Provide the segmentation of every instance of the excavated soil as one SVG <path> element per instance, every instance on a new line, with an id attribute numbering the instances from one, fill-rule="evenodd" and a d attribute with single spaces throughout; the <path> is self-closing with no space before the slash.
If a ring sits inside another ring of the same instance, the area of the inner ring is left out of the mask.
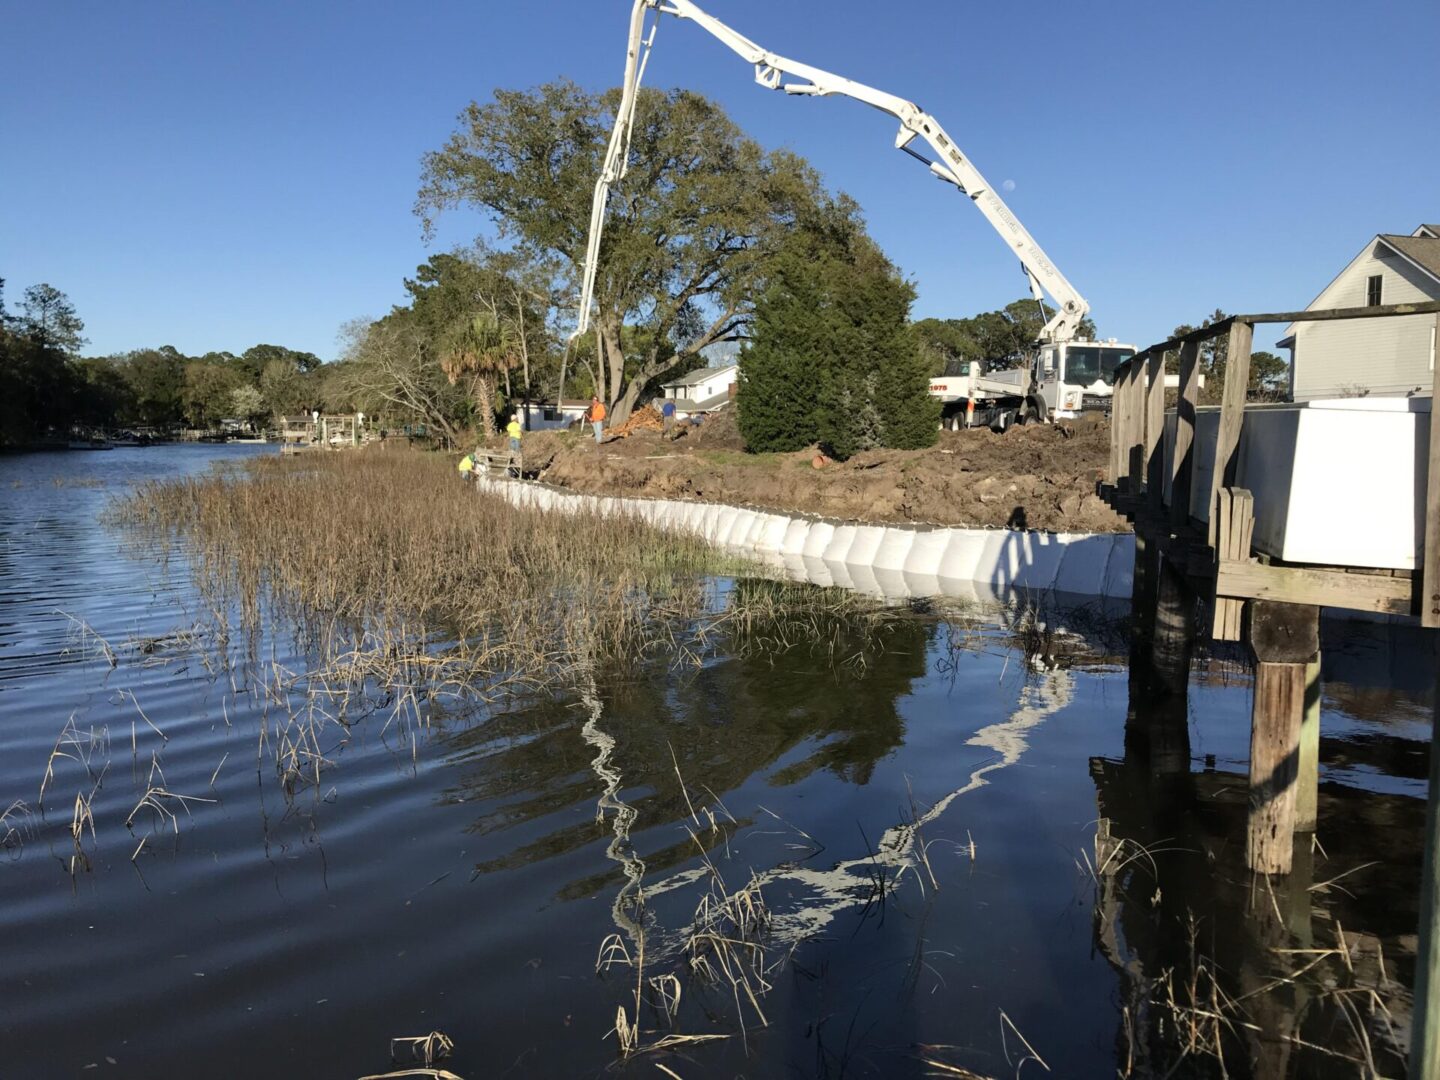
<path id="1" fill-rule="evenodd" d="M 648 495 L 738 504 L 866 522 L 916 522 L 960 526 L 992 526 L 1074 532 L 1121 532 L 1129 527 L 1093 493 L 1109 457 L 1109 426 L 1102 421 L 1020 427 L 998 435 L 986 429 L 942 433 L 937 446 L 921 451 L 876 450 L 814 468 L 814 449 L 787 454 L 748 454 L 731 417 L 721 413 L 703 428 L 665 442 L 657 432 L 641 430 L 597 448 L 592 439 L 575 432 L 541 432 L 525 436 L 526 472 L 549 483 L 587 493 Z"/>

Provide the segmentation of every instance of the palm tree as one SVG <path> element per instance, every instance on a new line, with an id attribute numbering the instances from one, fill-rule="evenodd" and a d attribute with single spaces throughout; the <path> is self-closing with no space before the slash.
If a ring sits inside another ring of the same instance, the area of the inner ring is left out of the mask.
<path id="1" fill-rule="evenodd" d="M 441 342 L 441 366 L 451 385 L 465 382 L 485 436 L 495 436 L 495 376 L 512 366 L 514 351 L 513 341 L 500 320 L 493 313 L 482 313 L 459 320 Z"/>

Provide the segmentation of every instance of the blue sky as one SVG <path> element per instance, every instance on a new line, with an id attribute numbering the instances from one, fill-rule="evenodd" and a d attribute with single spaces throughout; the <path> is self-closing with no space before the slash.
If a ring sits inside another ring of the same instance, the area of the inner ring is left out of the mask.
<path id="1" fill-rule="evenodd" d="M 190 354 L 274 342 L 332 357 L 343 320 L 382 314 L 403 297 L 400 281 L 431 253 L 465 243 L 482 228 L 476 215 L 452 214 L 427 248 L 412 210 L 421 154 L 444 141 L 466 101 L 564 76 L 596 89 L 619 81 L 629 0 L 471 0 L 467 3 L 81 2 L 6 4 L 0 84 L 0 269 L 12 307 L 24 286 L 47 280 L 73 297 L 96 353 L 169 343 Z M 1101 334 L 1147 344 L 1216 307 L 1251 311 L 1304 307 L 1370 236 L 1440 219 L 1439 65 L 1440 5 L 1431 0 L 1384 3 L 971 3 L 954 0 L 712 0 L 702 5 L 766 47 L 908 97 L 935 115 L 992 183 L 1014 182 L 1008 202 L 1092 306 Z M 1025 293 L 1019 267 L 976 210 L 891 146 L 895 124 L 854 102 L 783 97 L 754 85 L 750 68 L 693 25 L 666 19 L 645 81 L 654 86 L 684 85 L 714 97 L 763 145 L 794 148 L 863 205 L 872 233 L 920 289 L 915 315 L 963 315 L 995 307 Z"/>

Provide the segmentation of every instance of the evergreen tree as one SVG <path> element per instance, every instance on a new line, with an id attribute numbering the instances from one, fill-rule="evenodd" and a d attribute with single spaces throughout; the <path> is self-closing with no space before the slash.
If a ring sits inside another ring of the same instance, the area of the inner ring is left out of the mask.
<path id="1" fill-rule="evenodd" d="M 938 429 L 939 403 L 928 395 L 928 365 L 908 324 L 914 290 L 856 226 L 842 233 L 801 230 L 771 264 L 765 289 L 757 300 L 750 347 L 741 355 L 738 396 L 739 426 L 748 446 L 755 451 L 791 451 L 815 442 L 841 459 L 871 447 L 917 448 L 933 444 Z"/>
<path id="2" fill-rule="evenodd" d="M 822 308 L 822 287 L 814 266 L 792 251 L 777 258 L 767 287 L 757 301 L 750 345 L 740 354 L 737 384 L 738 426 L 749 449 L 759 452 L 790 452 L 819 441 L 817 389 L 826 382 L 820 370 L 826 363 L 826 346 L 829 335 L 828 315 Z"/>

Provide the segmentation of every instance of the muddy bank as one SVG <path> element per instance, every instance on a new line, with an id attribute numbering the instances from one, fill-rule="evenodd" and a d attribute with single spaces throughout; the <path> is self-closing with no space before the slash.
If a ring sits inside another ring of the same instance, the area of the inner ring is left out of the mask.
<path id="1" fill-rule="evenodd" d="M 813 450 L 786 454 L 751 454 L 745 451 L 732 420 L 722 415 L 707 428 L 667 442 L 654 432 L 641 431 L 599 447 L 577 433 L 540 432 L 526 436 L 527 471 L 550 483 L 586 493 L 642 495 L 732 503 L 866 522 L 920 522 L 957 526 L 1002 526 L 1072 532 L 1128 532 L 1128 525 L 1095 496 L 1095 486 L 1109 458 L 1109 427 L 1104 423 L 1016 428 L 998 436 L 986 429 L 942 433 L 937 446 L 921 451 L 872 450 L 816 470 Z"/>

